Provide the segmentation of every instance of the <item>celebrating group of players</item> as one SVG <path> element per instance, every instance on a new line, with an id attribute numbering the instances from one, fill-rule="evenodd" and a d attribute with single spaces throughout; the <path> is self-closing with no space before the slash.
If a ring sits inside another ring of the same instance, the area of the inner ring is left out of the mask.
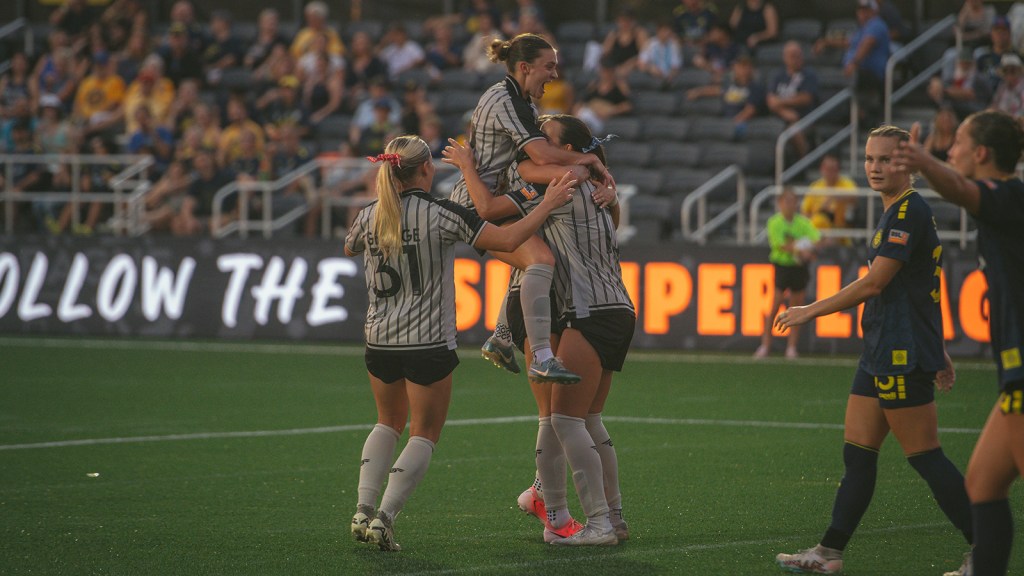
<path id="1" fill-rule="evenodd" d="M 495 40 L 488 50 L 492 61 L 505 63 L 509 75 L 484 93 L 473 115 L 469 148 L 452 141 L 444 159 L 463 173 L 449 201 L 428 195 L 435 174 L 427 145 L 415 135 L 395 138 L 378 157 L 378 201 L 361 211 L 345 242 L 347 255 L 363 254 L 370 301 L 366 323 L 366 363 L 379 417 L 364 445 L 352 534 L 359 540 L 397 551 L 393 522 L 426 471 L 446 417 L 457 358 L 453 280 L 454 243 L 461 240 L 515 268 L 496 333 L 484 346 L 485 357 L 517 373 L 513 345 L 528 351 L 529 379 L 539 412 L 535 483 L 519 497 L 519 507 L 542 520 L 544 541 L 557 545 L 614 545 L 630 536 L 623 517 L 615 450 L 600 416 L 615 372 L 621 370 L 634 330 L 635 312 L 622 281 L 615 236 L 618 214 L 614 180 L 607 170 L 602 144 L 579 119 L 564 115 L 537 118 L 533 102 L 556 75 L 557 53 L 544 38 L 524 33 L 508 41 Z M 831 524 L 818 546 L 793 554 L 779 554 L 777 564 L 790 571 L 829 574 L 842 571 L 842 552 L 873 497 L 879 448 L 891 429 L 913 467 L 926 480 L 942 510 L 972 546 L 956 575 L 1006 574 L 1013 528 L 1008 496 L 1010 485 L 1024 467 L 1024 366 L 1024 184 L 1013 175 L 1024 144 L 1024 133 L 1015 119 L 1000 112 L 980 112 L 963 121 L 946 164 L 933 158 L 918 144 L 918 132 L 884 125 L 872 131 L 865 145 L 865 169 L 870 187 L 880 194 L 885 209 L 869 247 L 870 271 L 829 298 L 785 311 L 775 321 L 784 330 L 866 301 L 863 319 L 865 349 L 848 398 L 843 451 L 845 474 L 836 495 Z M 979 222 L 979 249 L 989 287 L 991 328 L 1001 392 L 969 464 L 966 481 L 939 445 L 934 389 L 951 389 L 956 375 L 944 348 L 938 286 L 943 254 L 929 207 L 913 189 L 913 174 L 920 172 L 945 199 L 965 207 Z M 567 464 L 587 523 L 572 520 L 567 503 Z M 394 452 L 409 417 L 410 440 L 395 461 Z"/>

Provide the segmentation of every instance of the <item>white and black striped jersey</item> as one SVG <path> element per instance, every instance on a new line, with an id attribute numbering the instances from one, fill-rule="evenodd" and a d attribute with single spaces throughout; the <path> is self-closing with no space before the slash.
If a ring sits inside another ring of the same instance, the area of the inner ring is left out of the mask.
<path id="1" fill-rule="evenodd" d="M 485 185 L 496 195 L 504 194 L 508 168 L 516 158 L 518 153 L 528 142 L 546 137 L 537 125 L 537 110 L 513 78 L 508 77 L 497 83 L 484 92 L 474 110 L 469 145 L 476 155 L 477 171 Z M 451 200 L 463 206 L 473 207 L 464 179 L 460 177 L 451 195 Z"/>
<path id="2" fill-rule="evenodd" d="M 402 208 L 402 249 L 385 260 L 372 230 L 378 202 L 374 202 L 360 211 L 346 239 L 346 246 L 351 253 L 362 253 L 369 299 L 365 328 L 366 346 L 381 349 L 424 349 L 445 346 L 450 350 L 456 347 L 455 289 L 454 284 L 454 244 L 461 239 L 473 246 L 487 224 L 472 211 L 447 200 L 434 198 L 421 190 L 416 189 L 403 192 L 400 197 Z"/>
<path id="3" fill-rule="evenodd" d="M 585 318 L 597 312 L 609 310 L 628 310 L 635 313 L 633 304 L 623 283 L 614 223 L 609 210 L 600 208 L 594 202 L 591 195 L 595 188 L 592 182 L 588 181 L 581 184 L 571 203 L 552 212 L 541 229 L 543 238 L 551 249 L 555 259 L 554 290 L 560 317 Z M 512 190 L 507 194 L 525 215 L 542 200 L 544 187 L 528 185 L 516 173 L 511 180 Z"/>

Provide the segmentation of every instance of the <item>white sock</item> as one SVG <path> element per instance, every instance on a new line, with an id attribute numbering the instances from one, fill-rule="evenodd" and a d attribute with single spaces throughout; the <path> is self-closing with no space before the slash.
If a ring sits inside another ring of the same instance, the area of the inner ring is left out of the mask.
<path id="1" fill-rule="evenodd" d="M 389 426 L 378 423 L 373 428 L 365 441 L 362 452 L 358 488 L 358 498 L 357 505 L 375 508 L 385 479 L 394 457 L 394 453 L 399 437 L 399 433 Z"/>
<path id="2" fill-rule="evenodd" d="M 531 347 L 531 351 L 535 362 L 539 363 L 545 361 L 552 356 L 550 343 L 551 325 L 550 293 L 553 274 L 553 266 L 542 264 L 535 264 L 527 267 L 522 277 L 520 294 L 525 331 Z"/>
<path id="3" fill-rule="evenodd" d="M 616 452 L 609 434 L 603 423 L 601 413 L 589 414 L 586 418 L 586 427 L 594 442 L 601 461 L 603 472 L 604 490 L 609 508 L 613 510 L 622 508 L 618 476 L 618 465 Z"/>
<path id="4" fill-rule="evenodd" d="M 420 436 L 412 436 L 392 467 L 387 486 L 382 499 L 379 511 L 386 513 L 392 520 L 397 517 L 406 502 L 424 476 L 428 468 L 435 445 L 432 441 Z"/>
<path id="5" fill-rule="evenodd" d="M 596 452 L 593 440 L 586 429 L 584 419 L 553 413 L 551 417 L 552 425 L 561 443 L 569 465 L 573 472 L 573 480 L 585 514 L 588 518 L 588 524 L 593 523 L 598 529 L 610 529 L 609 509 L 603 488 L 603 475 L 600 458 Z"/>
<path id="6" fill-rule="evenodd" d="M 538 475 L 544 488 L 544 496 L 545 506 L 550 517 L 552 511 L 565 510 L 565 518 L 561 524 L 552 523 L 555 527 L 559 527 L 568 521 L 566 460 L 562 445 L 554 431 L 550 417 L 541 417 L 539 423 L 536 450 L 536 462 Z"/>

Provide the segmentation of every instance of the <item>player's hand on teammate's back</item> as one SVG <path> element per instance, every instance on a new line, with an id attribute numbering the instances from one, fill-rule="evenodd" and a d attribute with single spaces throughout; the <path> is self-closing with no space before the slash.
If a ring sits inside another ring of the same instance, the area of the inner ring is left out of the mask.
<path id="1" fill-rule="evenodd" d="M 475 159 L 473 150 L 467 146 L 461 144 L 454 139 L 448 138 L 449 145 L 442 152 L 443 157 L 442 162 L 452 165 L 463 171 L 476 169 Z"/>
<path id="2" fill-rule="evenodd" d="M 573 201 L 573 195 L 576 190 L 575 186 L 578 182 L 572 172 L 567 172 L 559 179 L 553 177 L 547 188 L 544 196 L 543 203 L 547 204 L 552 208 L 556 208 Z"/>

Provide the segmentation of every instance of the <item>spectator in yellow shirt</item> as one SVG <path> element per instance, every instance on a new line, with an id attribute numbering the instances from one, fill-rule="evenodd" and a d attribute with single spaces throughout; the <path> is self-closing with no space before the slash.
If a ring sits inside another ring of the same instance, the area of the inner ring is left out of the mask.
<path id="1" fill-rule="evenodd" d="M 135 81 L 129 85 L 124 102 L 126 133 L 131 134 L 138 130 L 138 125 L 135 119 L 135 112 L 138 107 L 145 105 L 151 111 L 154 122 L 159 125 L 167 125 L 169 111 L 175 96 L 175 89 L 172 81 L 163 75 L 163 63 L 158 55 L 150 55 L 146 59 Z"/>
<path id="2" fill-rule="evenodd" d="M 116 72 L 116 64 L 106 51 L 93 54 L 93 73 L 83 79 L 78 88 L 74 103 L 73 116 L 84 124 L 86 135 L 105 131 L 115 125 L 123 119 L 123 104 L 125 97 L 125 82 Z"/>
<path id="3" fill-rule="evenodd" d="M 291 46 L 291 52 L 294 58 L 298 59 L 309 51 L 318 35 L 325 34 L 328 38 L 328 52 L 333 56 L 344 56 L 345 48 L 337 32 L 327 24 L 328 10 L 327 4 L 319 0 L 315 0 L 307 5 L 304 11 L 306 26 L 298 32 Z"/>
<path id="4" fill-rule="evenodd" d="M 218 145 L 217 156 L 218 164 L 223 167 L 231 164 L 241 153 L 240 141 L 243 133 L 247 131 L 252 133 L 256 141 L 256 149 L 259 155 L 263 153 L 265 145 L 265 135 L 261 126 L 249 118 L 248 111 L 243 98 L 239 96 L 234 96 L 228 101 L 227 112 L 229 123 L 222 131 Z"/>
<path id="5" fill-rule="evenodd" d="M 856 202 L 856 198 L 819 194 L 809 194 L 804 197 L 801 207 L 801 213 L 812 221 L 816 229 L 823 230 L 834 228 L 847 228 L 849 213 Z M 819 168 L 821 177 L 809 185 L 809 189 L 814 190 L 830 189 L 835 190 L 856 190 L 857 186 L 853 180 L 840 173 L 840 161 L 837 155 L 828 154 L 823 157 Z M 849 245 L 849 239 L 840 239 L 844 245 Z"/>

